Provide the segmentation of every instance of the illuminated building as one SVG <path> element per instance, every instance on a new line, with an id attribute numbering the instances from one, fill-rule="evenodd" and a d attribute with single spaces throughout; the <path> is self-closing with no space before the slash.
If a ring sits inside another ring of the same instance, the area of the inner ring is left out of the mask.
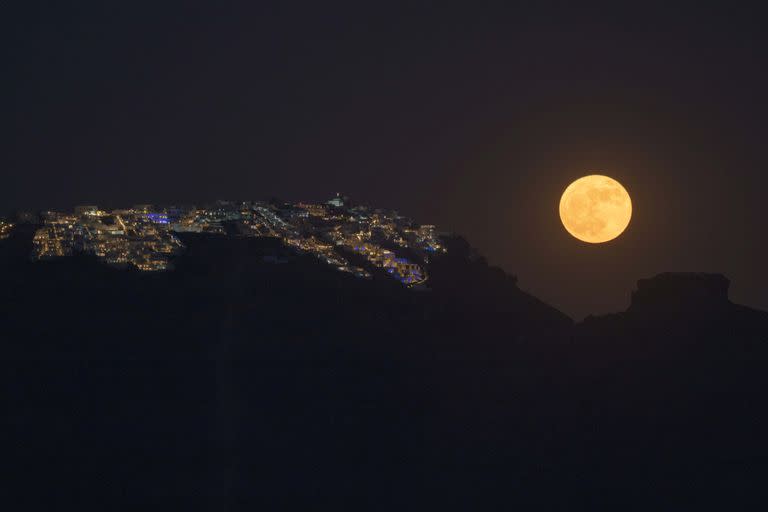
<path id="1" fill-rule="evenodd" d="M 85 216 L 96 217 L 101 215 L 105 212 L 99 210 L 98 206 L 92 205 L 83 205 L 74 207 L 74 213 L 78 216 Z"/>
<path id="2" fill-rule="evenodd" d="M 7 238 L 10 234 L 14 226 L 13 224 L 0 220 L 0 240 Z"/>
<path id="3" fill-rule="evenodd" d="M 163 213 L 147 213 L 146 215 L 147 219 L 154 223 L 159 224 L 169 224 L 168 215 Z"/>
<path id="4" fill-rule="evenodd" d="M 338 208 L 342 208 L 348 205 L 349 201 L 348 197 L 344 196 L 340 193 L 337 193 L 335 197 L 328 201 L 327 200 L 327 204 Z"/>

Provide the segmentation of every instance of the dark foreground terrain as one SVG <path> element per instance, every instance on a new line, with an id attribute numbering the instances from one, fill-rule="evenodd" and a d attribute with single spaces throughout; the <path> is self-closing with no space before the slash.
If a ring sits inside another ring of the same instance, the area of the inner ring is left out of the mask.
<path id="1" fill-rule="evenodd" d="M 475 258 L 460 238 L 450 242 L 450 251 L 430 265 L 430 291 L 411 291 L 381 275 L 368 282 L 337 272 L 308 256 L 291 255 L 288 264 L 264 264 L 263 256 L 281 250 L 274 240 L 191 237 L 175 272 L 151 274 L 112 269 L 83 257 L 36 263 L 29 261 L 31 231 L 22 229 L 0 244 L 0 310 L 2 359 L 4 510 L 521 510 L 765 510 L 768 469 L 768 314 L 729 303 L 725 277 L 671 274 L 640 282 L 628 311 L 573 324 L 566 316 L 518 289 L 513 278 Z"/>

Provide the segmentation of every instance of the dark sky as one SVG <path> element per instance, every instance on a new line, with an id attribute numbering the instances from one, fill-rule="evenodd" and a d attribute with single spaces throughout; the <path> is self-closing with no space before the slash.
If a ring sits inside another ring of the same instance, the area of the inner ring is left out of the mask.
<path id="1" fill-rule="evenodd" d="M 570 5 L 580 2 L 528 2 L 502 10 L 480 9 L 476 3 L 432 9 L 421 3 L 359 2 L 335 6 L 327 2 L 39 2 L 0 2 L 0 36 L 2 43 L 2 115 L 7 132 L 0 147 L 0 206 L 4 210 L 20 208 L 63 208 L 85 202 L 117 207 L 142 202 L 189 202 L 220 198 L 321 199 L 341 190 L 363 203 L 399 209 L 402 213 L 464 234 L 491 262 L 519 276 L 520 286 L 576 317 L 624 309 L 636 280 L 663 271 L 717 271 L 732 278 L 732 299 L 768 310 L 768 244 L 765 194 L 768 181 L 766 36 L 760 13 L 728 7 L 655 8 L 646 2 L 599 11 Z M 634 216 L 628 231 L 613 243 L 594 246 L 575 241 L 561 227 L 556 208 L 562 191 L 573 179 L 595 170 L 621 180 L 634 199 Z"/>

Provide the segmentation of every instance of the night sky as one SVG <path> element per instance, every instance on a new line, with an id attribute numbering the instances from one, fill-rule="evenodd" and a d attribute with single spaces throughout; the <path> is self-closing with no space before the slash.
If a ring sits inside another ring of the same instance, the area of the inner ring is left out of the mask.
<path id="1" fill-rule="evenodd" d="M 502 10 L 482 10 L 472 1 L 459 8 L 430 9 L 419 3 L 360 2 L 334 6 L 326 2 L 79 2 L 28 2 L 0 2 L 4 136 L 0 153 L 0 210 L 56 208 L 91 202 L 113 208 L 138 203 L 190 203 L 222 198 L 320 200 L 340 191 L 365 204 L 396 209 L 414 219 L 461 233 L 493 263 L 518 276 L 521 287 L 576 318 L 625 309 L 635 280 L 665 271 L 720 271 L 732 279 L 732 300 L 768 310 L 768 237 L 766 231 L 768 75 L 766 64 L 767 37 L 760 13 L 703 7 L 654 9 L 646 2 L 612 11 L 575 8 L 572 2 L 532 2 Z M 634 217 L 626 233 L 611 243 L 595 246 L 576 241 L 561 226 L 557 210 L 560 194 L 573 179 L 591 172 L 605 173 L 624 183 L 634 201 Z"/>

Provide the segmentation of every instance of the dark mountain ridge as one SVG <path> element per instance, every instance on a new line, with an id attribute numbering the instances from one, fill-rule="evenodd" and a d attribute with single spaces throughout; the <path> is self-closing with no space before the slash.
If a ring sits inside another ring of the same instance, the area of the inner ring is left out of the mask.
<path id="1" fill-rule="evenodd" d="M 7 439 L 6 459 L 15 469 L 7 482 L 33 508 L 78 502 L 82 509 L 151 507 L 216 510 L 355 508 L 369 510 L 444 508 L 493 510 L 517 506 L 589 511 L 605 507 L 645 510 L 662 505 L 736 508 L 760 497 L 768 460 L 766 369 L 768 362 L 768 314 L 730 303 L 724 276 L 668 273 L 639 282 L 627 312 L 590 318 L 579 324 L 518 288 L 516 280 L 477 257 L 460 237 L 448 241 L 449 251 L 430 262 L 430 291 L 414 291 L 374 271 L 372 280 L 357 279 L 283 247 L 278 240 L 189 235 L 174 272 L 150 273 L 112 269 L 86 256 L 34 263 L 29 259 L 32 230 L 21 227 L 0 244 L 0 287 Z"/>

